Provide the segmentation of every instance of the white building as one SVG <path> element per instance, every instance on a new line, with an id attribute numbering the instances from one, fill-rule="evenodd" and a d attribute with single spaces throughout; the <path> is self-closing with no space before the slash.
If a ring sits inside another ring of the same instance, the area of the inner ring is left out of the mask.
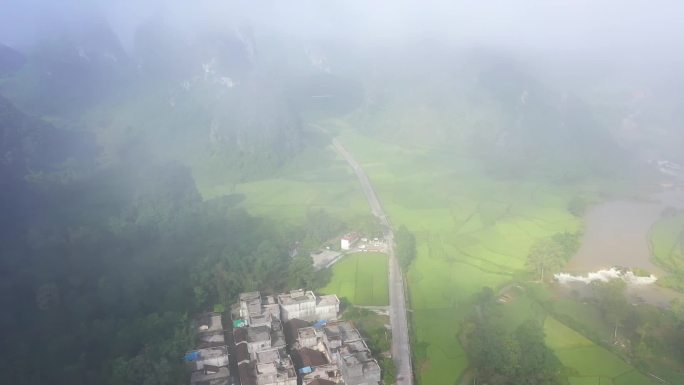
<path id="1" fill-rule="evenodd" d="M 350 250 L 353 246 L 358 240 L 359 239 L 358 235 L 354 233 L 351 233 L 344 236 L 340 239 L 340 248 L 343 250 Z"/>
<path id="2" fill-rule="evenodd" d="M 328 320 L 332 320 L 336 319 L 339 312 L 339 299 L 334 295 L 329 295 L 316 297 L 312 291 L 305 291 L 301 289 L 294 290 L 289 293 L 278 295 L 278 302 L 280 306 L 282 322 L 285 322 L 291 319 L 299 319 L 307 321 Z"/>

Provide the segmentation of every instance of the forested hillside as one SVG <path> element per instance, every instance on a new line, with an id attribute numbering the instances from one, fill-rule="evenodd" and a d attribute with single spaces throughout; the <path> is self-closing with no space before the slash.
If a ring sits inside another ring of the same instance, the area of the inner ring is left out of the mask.
<path id="1" fill-rule="evenodd" d="M 221 304 L 227 306 L 238 291 L 250 289 L 276 290 L 287 286 L 290 242 L 265 220 L 251 217 L 242 210 L 235 208 L 236 199 L 231 197 L 204 202 L 198 193 L 188 168 L 174 162 L 158 163 L 133 149 L 116 165 L 93 165 L 94 149 L 71 149 L 65 144 L 74 144 L 72 134 L 26 115 L 3 99 L 0 117 L 3 180 L 1 232 L 0 289 L 3 312 L 0 318 L 2 351 L 0 382 L 22 384 L 130 384 L 137 383 L 160 384 L 177 383 L 183 376 L 180 357 L 191 346 L 187 315 Z M 63 172 L 58 165 L 69 159 L 69 170 L 82 170 L 78 173 Z"/>

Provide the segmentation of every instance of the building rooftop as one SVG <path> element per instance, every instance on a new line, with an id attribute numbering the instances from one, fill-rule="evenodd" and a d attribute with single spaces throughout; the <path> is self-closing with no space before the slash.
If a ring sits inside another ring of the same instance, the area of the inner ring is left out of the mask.
<path id="1" fill-rule="evenodd" d="M 286 346 L 286 342 L 284 334 L 282 330 L 278 330 L 276 331 L 272 331 L 270 334 L 271 343 L 271 347 L 275 348 L 280 347 L 284 347 Z"/>
<path id="2" fill-rule="evenodd" d="M 290 359 L 285 356 L 273 362 L 267 363 L 260 363 L 256 361 L 240 364 L 238 367 L 241 383 L 243 385 L 252 385 L 267 384 L 282 383 L 288 380 L 296 380 L 296 373 Z"/>
<path id="3" fill-rule="evenodd" d="M 198 348 L 206 348 L 220 346 L 225 346 L 225 337 L 223 331 L 219 330 L 220 331 L 206 332 L 200 333 L 198 336 Z"/>
<path id="4" fill-rule="evenodd" d="M 236 349 L 235 358 L 238 365 L 242 363 L 246 363 L 250 361 L 251 359 L 248 349 L 247 344 L 242 344 L 236 345 Z"/>
<path id="5" fill-rule="evenodd" d="M 228 350 L 227 346 L 221 346 L 217 347 L 205 348 L 195 350 L 189 353 L 196 353 L 196 358 L 188 363 L 194 370 L 201 370 L 206 367 L 219 367 L 228 366 L 229 361 L 228 354 Z"/>
<path id="6" fill-rule="evenodd" d="M 359 340 L 362 338 L 358 330 L 354 327 L 352 323 L 348 321 L 336 321 L 327 323 L 323 328 L 323 332 L 324 332 L 328 340 L 339 340 L 343 343 L 350 341 L 354 341 Z"/>
<path id="7" fill-rule="evenodd" d="M 371 356 L 370 351 L 366 344 L 363 340 L 355 340 L 357 341 L 352 341 L 344 343 L 339 349 L 340 355 L 344 356 L 347 355 L 351 355 L 359 353 L 368 353 L 368 356 Z"/>
<path id="8" fill-rule="evenodd" d="M 304 385 L 337 385 L 337 383 L 329 380 L 318 378 L 320 379 L 315 379 L 309 382 L 304 382 Z"/>
<path id="9" fill-rule="evenodd" d="M 320 351 L 308 348 L 303 348 L 296 350 L 292 351 L 293 360 L 294 360 L 297 368 L 322 366 L 329 363 L 324 353 L 320 352 Z"/>
<path id="10" fill-rule="evenodd" d="M 208 358 L 215 357 L 228 354 L 228 351 L 227 346 L 217 346 L 219 347 L 215 347 L 203 348 L 195 350 L 195 351 L 199 352 L 201 358 Z"/>
<path id="11" fill-rule="evenodd" d="M 341 239 L 349 241 L 351 241 L 355 240 L 359 238 L 359 235 L 356 233 L 352 232 L 352 233 L 345 234 Z"/>
<path id="12" fill-rule="evenodd" d="M 229 380 L 230 374 L 228 368 L 224 367 L 214 367 L 206 365 L 203 370 L 194 372 L 191 375 L 191 385 L 229 385 Z"/>
<path id="13" fill-rule="evenodd" d="M 246 341 L 249 343 L 257 342 L 266 341 L 271 339 L 271 329 L 267 326 L 259 326 L 255 327 L 250 327 L 246 328 L 247 332 L 247 336 Z"/>
<path id="14" fill-rule="evenodd" d="M 312 291 L 305 291 L 301 289 L 293 290 L 288 293 L 278 295 L 278 302 L 282 305 L 286 306 L 300 303 L 305 302 L 316 301 L 316 298 Z"/>
<path id="15" fill-rule="evenodd" d="M 257 358 L 257 362 L 262 364 L 271 363 L 275 362 L 280 360 L 280 356 L 281 356 L 278 350 L 279 349 L 273 349 L 269 350 L 266 350 L 259 352 L 256 353 Z"/>
<path id="16" fill-rule="evenodd" d="M 316 306 L 330 306 L 339 305 L 340 301 L 336 295 L 332 294 L 333 295 L 324 295 L 317 297 L 317 302 Z"/>
<path id="17" fill-rule="evenodd" d="M 239 300 L 242 301 L 247 301 L 255 299 L 260 299 L 261 295 L 259 291 L 252 291 L 254 292 L 249 292 L 241 293 L 239 296 Z"/>
<path id="18" fill-rule="evenodd" d="M 328 364 L 322 366 L 314 367 L 311 372 L 303 375 L 302 382 L 304 385 L 319 384 L 337 384 L 341 381 L 342 377 L 341 373 L 337 365 L 332 364 Z M 317 381 L 323 381 L 321 382 L 315 382 Z"/>
<path id="19" fill-rule="evenodd" d="M 299 329 L 311 326 L 311 323 L 300 319 L 291 319 L 285 322 L 283 330 L 285 334 L 286 340 L 288 345 L 292 346 L 296 342 L 298 335 L 298 331 Z"/>
<path id="20" fill-rule="evenodd" d="M 316 338 L 316 330 L 312 327 L 303 327 L 305 328 L 300 328 L 297 332 L 298 338 L 301 339 L 312 338 Z"/>
<path id="21" fill-rule="evenodd" d="M 238 328 L 233 330 L 234 341 L 236 345 L 244 342 L 247 342 L 247 329 L 249 328 Z"/>
<path id="22" fill-rule="evenodd" d="M 195 319 L 196 332 L 200 333 L 221 331 L 223 331 L 222 318 L 220 313 L 209 312 L 198 315 Z"/>
<path id="23" fill-rule="evenodd" d="M 243 363 L 238 366 L 238 369 L 241 385 L 257 385 L 257 376 L 255 368 L 257 362 L 253 361 L 247 363 Z"/>

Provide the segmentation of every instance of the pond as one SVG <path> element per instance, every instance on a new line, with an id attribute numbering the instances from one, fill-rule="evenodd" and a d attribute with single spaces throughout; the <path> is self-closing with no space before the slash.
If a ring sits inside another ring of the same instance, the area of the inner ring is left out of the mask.
<path id="1" fill-rule="evenodd" d="M 643 200 L 619 200 L 602 203 L 589 210 L 585 218 L 585 231 L 580 249 L 563 270 L 574 275 L 581 275 L 617 267 L 630 269 L 641 268 L 658 277 L 662 276 L 666 273 L 652 262 L 649 241 L 649 233 L 652 226 L 656 223 L 664 209 L 669 206 L 684 210 L 684 189 L 672 189 L 653 194 Z M 654 285 L 629 285 L 628 292 L 647 302 L 661 305 L 668 302 L 678 294 L 674 292 Z M 573 286 L 584 284 L 573 284 Z"/>

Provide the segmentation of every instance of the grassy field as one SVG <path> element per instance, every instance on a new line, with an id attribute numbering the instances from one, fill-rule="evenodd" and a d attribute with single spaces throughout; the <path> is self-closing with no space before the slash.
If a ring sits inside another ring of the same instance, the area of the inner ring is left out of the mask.
<path id="1" fill-rule="evenodd" d="M 255 180 L 235 185 L 201 183 L 202 178 L 198 178 L 198 187 L 205 200 L 224 195 L 235 194 L 243 198 L 242 205 L 252 214 L 296 224 L 301 224 L 308 210 L 324 209 L 332 215 L 343 220 L 352 220 L 358 216 L 368 215 L 369 209 L 356 178 L 343 160 L 337 158 L 330 148 L 322 147 L 304 151 L 295 159 L 275 178 Z"/>
<path id="2" fill-rule="evenodd" d="M 570 379 L 571 384 L 629 385 L 644 384 L 642 385 L 654 384 L 648 378 L 627 364 L 614 354 L 602 347 L 598 346 L 580 334 L 562 324 L 552 317 L 547 317 L 544 326 L 547 344 L 555 353 L 563 364 L 575 373 Z"/>
<path id="3" fill-rule="evenodd" d="M 468 365 L 467 357 L 458 341 L 458 325 L 470 308 L 473 295 L 485 286 L 497 287 L 509 281 L 517 271 L 523 269 L 529 248 L 536 240 L 564 231 L 575 232 L 582 224 L 566 210 L 567 202 L 580 191 L 576 188 L 561 188 L 542 183 L 488 179 L 473 160 L 426 148 L 409 149 L 345 133 L 341 139 L 367 171 L 394 226 L 405 225 L 417 236 L 418 256 L 408 271 L 413 330 L 415 334 L 414 347 L 419 380 L 424 384 L 453 384 Z"/>
<path id="4" fill-rule="evenodd" d="M 679 269 L 684 268 L 684 214 L 677 215 L 659 220 L 653 227 L 651 233 L 651 242 L 652 252 L 658 263 L 665 266 Z"/>
<path id="5" fill-rule="evenodd" d="M 659 279 L 658 284 L 667 287 L 684 292 L 684 263 L 684 213 L 678 213 L 672 216 L 660 219 L 652 228 L 650 234 L 650 242 L 651 252 L 656 264 L 671 273 Z"/>
<path id="6" fill-rule="evenodd" d="M 404 147 L 358 135 L 343 128 L 340 139 L 367 171 L 394 226 L 406 225 L 417 237 L 418 256 L 407 272 L 416 374 L 421 384 L 453 384 L 469 365 L 467 356 L 458 341 L 459 325 L 471 308 L 473 295 L 486 286 L 497 288 L 509 282 L 525 266 L 525 259 L 531 245 L 538 240 L 562 231 L 575 232 L 581 228 L 581 221 L 567 211 L 568 202 L 578 196 L 594 196 L 597 186 L 559 185 L 544 181 L 492 178 L 474 161 L 452 149 L 448 151 L 416 146 Z M 344 163 L 326 149 L 303 154 L 281 177 L 229 186 L 215 186 L 202 190 L 206 198 L 229 193 L 244 195 L 243 205 L 251 212 L 296 223 L 312 208 L 323 208 L 335 215 L 348 218 L 368 213 L 368 208 L 356 180 Z M 358 305 L 387 305 L 386 265 L 384 257 L 367 254 L 347 257 L 333 268 L 333 279 L 323 292 L 335 293 Z M 629 384 L 631 367 L 623 371 L 595 374 L 589 370 L 587 375 L 573 378 L 573 383 L 597 383 L 602 375 L 617 384 Z M 534 303 L 512 308 L 510 316 L 521 322 L 536 310 Z M 379 283 L 375 277 L 384 278 L 382 295 L 377 295 Z M 359 274 L 359 264 L 375 260 L 372 264 Z M 597 346 L 587 346 L 589 354 L 601 354 Z M 571 355 L 562 358 L 574 365 L 579 365 Z"/>
<path id="7" fill-rule="evenodd" d="M 332 267 L 332 277 L 327 286 L 320 290 L 323 294 L 336 294 L 341 298 L 346 298 L 352 305 L 373 306 L 385 306 L 389 304 L 388 294 L 387 255 L 379 253 L 366 252 L 351 254 L 346 256 Z"/>

